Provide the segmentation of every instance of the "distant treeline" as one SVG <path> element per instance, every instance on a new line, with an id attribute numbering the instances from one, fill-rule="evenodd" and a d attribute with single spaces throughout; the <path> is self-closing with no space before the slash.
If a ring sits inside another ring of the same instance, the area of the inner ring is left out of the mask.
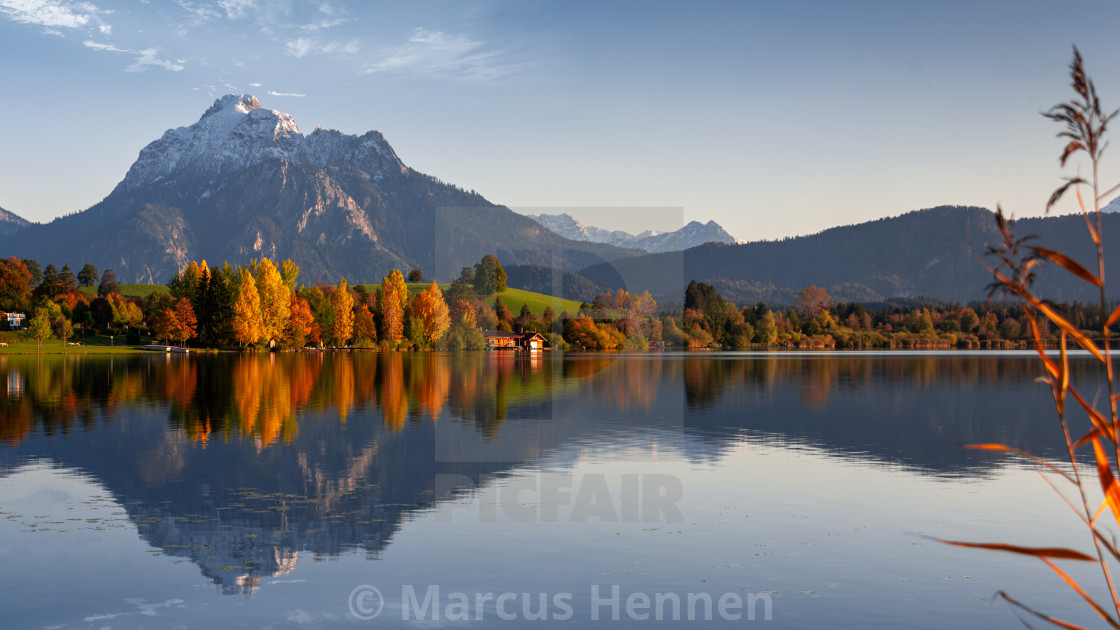
<path id="1" fill-rule="evenodd" d="M 741 307 L 723 297 L 714 286 L 693 280 L 684 291 L 683 308 L 672 312 L 661 309 L 648 292 L 633 294 L 621 289 L 601 292 L 574 312 L 556 313 L 550 306 L 536 314 L 524 303 L 516 313 L 500 297 L 507 284 L 507 274 L 496 257 L 489 254 L 473 267 L 464 267 L 445 292 L 434 282 L 418 290 L 424 274 L 416 268 L 406 274 L 394 269 L 372 291 L 341 278 L 337 284 L 298 285 L 299 267 L 287 259 L 278 264 L 265 257 L 245 265 L 210 268 L 206 262 L 191 262 L 167 284 L 167 291 L 152 291 L 145 297 L 123 297 L 112 269 L 100 274 L 88 263 L 79 273 L 12 257 L 0 262 L 0 310 L 27 312 L 26 334 L 40 341 L 52 336 L 66 340 L 82 329 L 127 336 L 132 344 L 143 334 L 168 343 L 214 348 L 297 348 L 320 346 L 392 349 L 467 349 L 485 347 L 484 330 L 542 333 L 550 347 L 564 349 L 645 349 L 651 346 L 705 348 L 781 347 L 795 348 L 1015 347 L 1026 343 L 1026 321 L 1021 307 L 999 304 L 866 305 L 855 302 L 835 302 L 824 289 L 812 285 L 801 290 L 792 309 L 774 311 L 762 303 Z M 1056 307 L 1082 330 L 1101 327 L 1097 310 L 1075 302 Z M 80 290 L 98 284 L 96 296 Z"/>

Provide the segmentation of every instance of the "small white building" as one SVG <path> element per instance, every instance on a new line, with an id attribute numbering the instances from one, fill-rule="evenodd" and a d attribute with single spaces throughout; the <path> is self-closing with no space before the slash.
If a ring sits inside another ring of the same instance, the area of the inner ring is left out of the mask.
<path id="1" fill-rule="evenodd" d="M 22 313 L 6 313 L 8 324 L 10 330 L 19 330 L 23 329 L 25 321 L 25 315 Z"/>

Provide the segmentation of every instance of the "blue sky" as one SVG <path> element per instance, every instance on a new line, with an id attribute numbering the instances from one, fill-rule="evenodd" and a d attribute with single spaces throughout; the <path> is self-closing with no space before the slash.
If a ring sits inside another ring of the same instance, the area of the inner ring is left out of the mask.
<path id="1" fill-rule="evenodd" d="M 716 220 L 737 237 L 750 240 L 780 238 L 943 204 L 1002 205 L 1019 216 L 1040 214 L 1049 191 L 1059 182 L 1057 128 L 1038 113 L 1068 96 L 1066 71 L 1072 43 L 1080 47 L 1106 105 L 1120 106 L 1119 2 L 700 2 L 345 2 L 337 0 L 0 0 L 0 86 L 0 206 L 37 221 L 88 208 L 110 192 L 143 147 L 169 128 L 193 123 L 219 95 L 252 92 L 267 107 L 291 113 L 305 132 L 319 125 L 357 134 L 379 128 L 408 165 L 518 208 L 683 208 L 683 220 Z M 609 225 L 612 212 L 595 211 L 602 227 L 639 229 L 628 210 L 626 225 Z M 1120 181 L 1120 155 L 1113 164 L 1104 174 Z"/>

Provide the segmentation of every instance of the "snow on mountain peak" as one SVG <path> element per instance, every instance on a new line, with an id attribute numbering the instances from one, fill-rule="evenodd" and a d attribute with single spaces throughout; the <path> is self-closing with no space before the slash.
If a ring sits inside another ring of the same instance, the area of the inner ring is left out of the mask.
<path id="1" fill-rule="evenodd" d="M 121 184 L 127 190 L 149 185 L 160 185 L 188 178 L 209 190 L 211 185 L 220 187 L 224 178 L 268 159 L 278 159 L 321 166 L 331 163 L 352 163 L 370 178 L 404 172 L 406 168 L 379 132 L 370 132 L 360 137 L 317 128 L 310 136 L 304 136 L 292 117 L 285 113 L 263 107 L 257 98 L 250 94 L 230 94 L 217 99 L 194 125 L 167 130 L 162 137 L 144 148 Z"/>
<path id="2" fill-rule="evenodd" d="M 606 230 L 598 227 L 584 225 L 568 214 L 563 214 L 542 214 L 529 216 L 543 226 L 559 235 L 572 240 L 604 243 L 622 247 L 639 249 L 649 252 L 658 252 L 679 251 L 710 242 L 733 244 L 738 242 L 712 219 L 706 224 L 696 221 L 692 221 L 677 230 L 670 232 L 647 230 L 636 235 L 620 230 Z"/>
<path id="3" fill-rule="evenodd" d="M 211 107 L 204 113 L 203 118 L 221 111 L 230 111 L 245 114 L 249 113 L 251 110 L 261 108 L 260 102 L 254 95 L 248 94 L 236 95 L 230 94 L 217 99 Z"/>

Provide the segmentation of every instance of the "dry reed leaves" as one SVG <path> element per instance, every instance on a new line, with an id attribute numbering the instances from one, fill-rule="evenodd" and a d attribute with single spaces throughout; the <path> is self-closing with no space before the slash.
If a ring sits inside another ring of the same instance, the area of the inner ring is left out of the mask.
<path id="1" fill-rule="evenodd" d="M 1058 136 L 1067 140 L 1058 159 L 1062 167 L 1076 154 L 1085 151 L 1092 165 L 1092 178 L 1067 177 L 1048 199 L 1047 213 L 1070 189 L 1074 190 L 1092 242 L 1096 245 L 1098 272 L 1093 273 L 1067 255 L 1047 248 L 1026 244 L 1034 237 L 1016 237 L 1013 223 L 999 208 L 995 217 L 1002 243 L 987 246 L 989 254 L 999 261 L 993 266 L 983 263 L 996 280 L 989 286 L 989 296 L 1012 296 L 1023 301 L 1035 347 L 1046 372 L 1045 379 L 1051 388 L 1058 418 L 1066 440 L 1070 473 L 1044 459 L 1004 444 L 973 444 L 965 448 L 1006 452 L 1029 459 L 1043 469 L 1056 473 L 1072 485 L 1080 501 L 1069 498 L 1051 483 L 1088 529 L 1096 555 L 1066 548 L 1021 546 L 1004 543 L 984 543 L 938 540 L 949 545 L 1000 551 L 1037 557 L 1061 578 L 1111 627 L 1120 629 L 1120 597 L 1111 574 L 1110 559 L 1120 561 L 1113 531 L 1120 525 L 1120 483 L 1114 470 L 1120 460 L 1120 425 L 1117 418 L 1117 394 L 1111 360 L 1110 327 L 1120 322 L 1120 306 L 1109 312 L 1106 301 L 1100 210 L 1101 200 L 1120 189 L 1119 185 L 1099 195 L 1097 169 L 1107 143 L 1104 139 L 1109 123 L 1118 113 L 1104 114 L 1093 83 L 1086 74 L 1082 58 L 1075 46 L 1070 68 L 1071 84 L 1078 97 L 1050 109 L 1042 115 L 1066 126 Z M 1082 281 L 1097 287 L 1100 298 L 1100 346 L 1031 289 L 1037 267 L 1050 262 Z M 1088 402 L 1071 383 L 1067 349 L 1069 339 L 1101 361 L 1107 370 L 1108 410 L 1104 413 Z M 1105 607 L 1054 562 L 1060 560 L 1098 563 L 1111 601 Z M 1091 476 L 1083 476 L 1077 449 L 1092 443 L 1097 481 L 1105 498 L 1095 510 L 1090 504 Z M 1066 413 L 1066 396 L 1070 394 L 1087 415 L 1091 426 L 1082 438 L 1073 439 Z M 1055 324 L 1061 332 L 1058 362 L 1047 354 L 1038 316 Z M 1001 591 L 997 594 L 1017 609 L 1062 628 L 1081 627 L 1036 610 Z M 1081 188 L 1092 188 L 1092 208 L 1085 203 Z M 1111 531 L 1102 528 L 1101 515 L 1112 514 Z M 1109 445 L 1116 461 L 1109 454 Z"/>

